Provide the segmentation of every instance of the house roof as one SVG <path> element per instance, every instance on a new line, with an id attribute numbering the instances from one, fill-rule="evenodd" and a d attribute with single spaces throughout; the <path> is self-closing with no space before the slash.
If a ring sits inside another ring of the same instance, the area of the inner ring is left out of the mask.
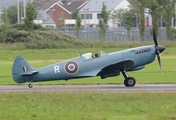
<path id="1" fill-rule="evenodd" d="M 68 0 L 62 3 L 61 1 L 55 0 L 38 0 L 39 5 L 39 9 L 41 10 L 45 10 L 46 11 L 53 7 L 54 5 L 58 5 L 59 6 L 70 14 L 75 10 L 78 9 L 82 8 L 85 4 L 86 6 L 87 1 L 86 0 L 80 1 L 76 1 Z"/>
<path id="2" fill-rule="evenodd" d="M 58 1 L 59 2 L 56 2 L 47 8 L 45 11 L 46 12 L 51 9 L 54 7 L 52 6 L 58 5 L 59 6 L 68 13 L 71 14 L 71 12 L 66 9 L 62 6 L 64 4 L 62 3 Z"/>
<path id="3" fill-rule="evenodd" d="M 87 1 L 85 0 L 65 0 L 67 1 L 63 3 L 63 5 L 61 1 L 63 0 L 33 0 L 34 1 L 39 4 L 39 9 L 42 10 L 46 10 L 51 6 L 56 3 L 59 3 L 63 7 L 69 11 L 71 12 L 77 9 L 78 7 L 78 9 L 83 5 L 87 3 Z M 0 9 L 2 9 L 3 7 L 7 7 L 6 8 L 12 5 L 17 5 L 17 0 L 0 0 Z M 24 1 L 24 0 L 20 0 L 18 1 L 23 3 Z M 29 0 L 25 0 L 25 1 L 26 3 L 30 1 L 32 0 Z"/>
<path id="4" fill-rule="evenodd" d="M 101 11 L 103 2 L 104 2 L 107 8 L 107 11 L 111 11 L 112 10 L 119 4 L 124 0 L 89 0 L 89 1 L 80 11 L 80 12 L 89 11 Z"/>
<path id="5" fill-rule="evenodd" d="M 38 10 L 38 13 L 37 20 L 43 20 L 43 24 L 55 24 L 55 23 L 47 13 L 46 14 L 44 10 Z"/>
<path id="6" fill-rule="evenodd" d="M 79 9 L 88 3 L 86 2 L 88 1 L 83 0 L 85 1 L 66 1 L 65 4 L 64 2 L 62 6 L 70 12 L 72 12 L 77 9 Z"/>
<path id="7" fill-rule="evenodd" d="M 54 0 L 56 1 L 40 1 L 39 4 L 38 8 L 41 10 L 46 10 L 52 6 L 54 4 L 58 2 L 59 1 Z"/>

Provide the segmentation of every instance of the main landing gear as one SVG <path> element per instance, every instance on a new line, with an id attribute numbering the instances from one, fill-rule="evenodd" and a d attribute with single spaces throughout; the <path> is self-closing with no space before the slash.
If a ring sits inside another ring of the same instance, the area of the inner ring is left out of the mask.
<path id="1" fill-rule="evenodd" d="M 127 87 L 133 87 L 136 83 L 136 82 L 135 78 L 131 77 L 128 77 L 128 73 L 127 75 L 126 71 L 122 70 L 124 71 L 121 71 L 125 79 L 124 81 L 124 85 Z"/>
<path id="2" fill-rule="evenodd" d="M 30 88 L 34 87 L 33 86 L 32 82 L 31 84 L 28 84 L 29 89 Z"/>

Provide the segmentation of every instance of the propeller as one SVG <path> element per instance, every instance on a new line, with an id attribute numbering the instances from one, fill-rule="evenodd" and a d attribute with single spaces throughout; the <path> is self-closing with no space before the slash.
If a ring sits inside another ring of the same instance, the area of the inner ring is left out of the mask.
<path id="1" fill-rule="evenodd" d="M 155 32 L 154 27 L 153 28 L 153 38 L 155 46 L 156 53 L 158 61 L 160 68 L 160 69 L 163 73 L 162 68 L 161 62 L 160 53 L 162 53 L 165 49 L 165 47 L 158 45 L 158 44 Z"/>

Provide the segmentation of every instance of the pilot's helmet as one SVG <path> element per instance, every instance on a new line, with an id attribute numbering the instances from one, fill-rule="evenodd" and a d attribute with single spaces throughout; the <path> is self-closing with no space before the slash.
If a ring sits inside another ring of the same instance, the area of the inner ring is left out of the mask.
<path id="1" fill-rule="evenodd" d="M 98 57 L 98 53 L 99 52 L 95 53 L 95 57 Z"/>

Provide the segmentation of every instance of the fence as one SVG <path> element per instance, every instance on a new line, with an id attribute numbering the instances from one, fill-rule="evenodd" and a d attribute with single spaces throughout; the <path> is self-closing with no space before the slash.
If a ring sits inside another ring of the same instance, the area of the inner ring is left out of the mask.
<path id="1" fill-rule="evenodd" d="M 130 38 L 129 40 L 127 33 L 127 29 L 126 31 L 123 27 L 122 29 L 109 29 L 106 31 L 105 40 L 106 41 L 113 41 L 122 42 L 133 41 L 133 42 L 137 41 L 141 41 L 139 30 L 135 28 L 132 28 L 130 32 Z M 99 28 L 82 28 L 84 29 L 80 30 L 78 37 L 78 39 L 82 40 L 86 39 L 87 40 L 100 40 Z M 167 39 L 166 30 L 163 26 L 161 29 L 160 27 L 158 31 L 159 33 L 157 37 L 158 40 L 161 41 L 166 41 Z M 150 28 L 146 28 L 145 32 L 145 36 L 144 37 L 145 41 L 153 41 L 153 39 L 152 32 Z M 60 32 L 74 36 L 76 36 L 76 32 L 73 30 L 60 30 Z"/>

